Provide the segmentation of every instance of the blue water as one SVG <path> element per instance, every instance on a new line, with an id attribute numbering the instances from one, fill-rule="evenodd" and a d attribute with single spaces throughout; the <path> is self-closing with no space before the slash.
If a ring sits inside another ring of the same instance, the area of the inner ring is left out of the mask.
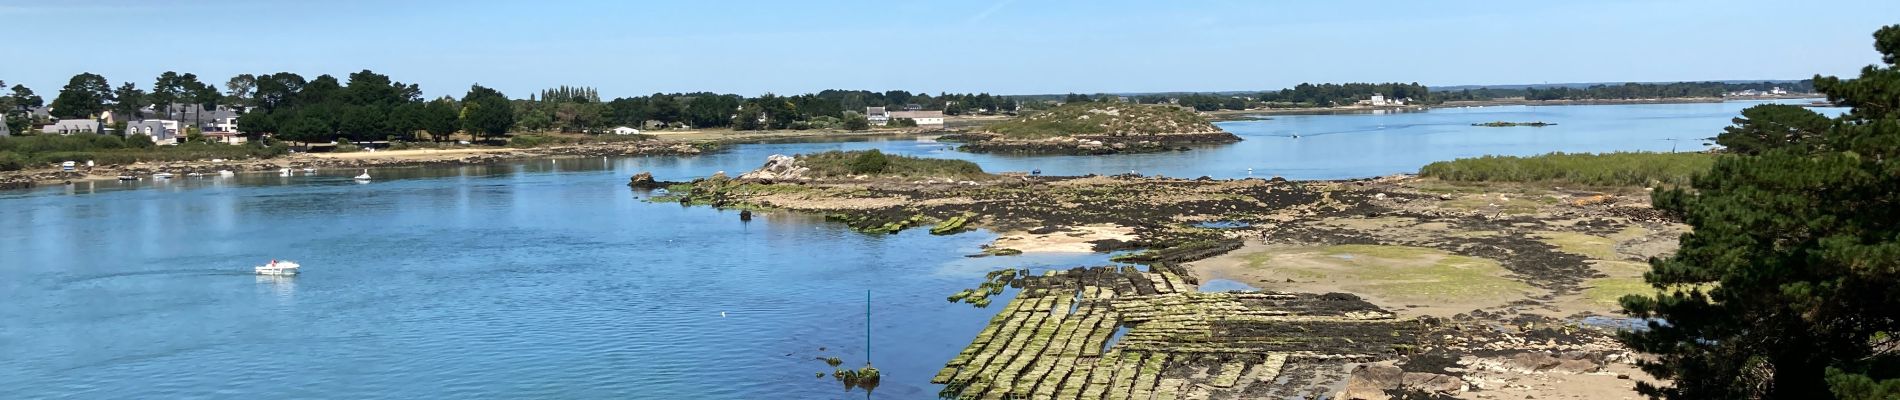
<path id="1" fill-rule="evenodd" d="M 1809 100 L 1637 105 L 1511 106 L 1435 109 L 1413 112 L 1273 116 L 1269 119 L 1222 122 L 1216 125 L 1243 138 L 1242 143 L 1195 147 L 1187 151 L 1099 156 L 1036 156 L 956 152 L 954 143 L 942 143 L 926 138 L 885 138 L 813 143 L 765 143 L 743 146 L 718 155 L 678 160 L 686 175 L 671 178 L 703 177 L 710 170 L 742 171 L 757 168 L 766 155 L 832 150 L 856 150 L 876 148 L 889 153 L 972 160 L 988 170 L 1025 172 L 1039 169 L 1046 175 L 1118 174 L 1131 172 L 1179 177 L 1243 178 L 1280 176 L 1290 179 L 1344 179 L 1414 172 L 1431 162 L 1486 155 L 1534 155 L 1552 152 L 1671 151 L 1699 151 L 1746 107 L 1768 103 L 1805 103 Z M 1497 128 L 1470 125 L 1495 121 L 1558 123 L 1554 126 Z M 1819 108 L 1820 113 L 1837 114 L 1844 110 L 1836 108 Z"/>
<path id="2" fill-rule="evenodd" d="M 89 183 L 0 192 L 0 383 L 0 398 L 78 397 L 83 398 L 830 398 L 863 396 L 812 373 L 830 370 L 818 357 L 838 356 L 852 367 L 865 362 L 865 290 L 872 291 L 870 360 L 886 374 L 877 398 L 926 398 L 938 392 L 927 380 L 979 330 L 995 310 L 945 302 L 944 296 L 980 283 L 985 272 L 1004 267 L 1058 268 L 1107 263 L 1106 254 L 966 258 L 995 236 L 985 231 L 935 237 L 917 229 L 896 235 L 863 235 L 803 214 L 767 213 L 747 223 L 728 211 L 647 202 L 623 182 L 641 170 L 672 181 L 757 167 L 766 155 L 874 148 L 896 153 L 971 159 L 994 171 L 1041 169 L 1050 175 L 1138 172 L 1183 176 L 1285 176 L 1291 178 L 1347 178 L 1413 171 L 1426 162 L 1472 155 L 1583 151 L 1696 149 L 1748 103 L 1626 106 L 1503 107 L 1379 115 L 1278 116 L 1271 120 L 1222 123 L 1247 141 L 1184 152 L 1096 157 L 1032 157 L 959 153 L 945 143 L 913 138 L 739 145 L 723 152 L 693 157 L 585 158 L 485 166 L 380 169 L 373 184 L 352 184 L 353 170 L 292 177 L 256 173 L 221 179 Z M 247 269 L 274 257 L 303 262 L 306 274 L 285 280 L 254 277 Z M 1495 120 L 1557 122 L 1547 128 L 1476 128 L 1468 124 Z"/>

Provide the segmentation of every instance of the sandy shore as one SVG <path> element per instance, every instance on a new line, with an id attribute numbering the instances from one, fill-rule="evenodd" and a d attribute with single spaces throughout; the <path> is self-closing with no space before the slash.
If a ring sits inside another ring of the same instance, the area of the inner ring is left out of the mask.
<path id="1" fill-rule="evenodd" d="M 498 148 L 433 149 L 387 150 L 341 153 L 311 153 L 295 155 L 289 158 L 293 160 L 299 158 L 347 160 L 423 161 L 457 159 L 476 154 L 506 154 L 514 152 L 518 149 Z"/>
<path id="2" fill-rule="evenodd" d="M 1034 233 L 1022 231 L 1004 233 L 989 245 L 990 248 L 1014 249 L 1029 253 L 1088 253 L 1094 251 L 1094 242 L 1110 240 L 1127 242 L 1137 239 L 1133 228 L 1115 225 L 1102 224 L 1081 226 L 1044 233 Z"/>

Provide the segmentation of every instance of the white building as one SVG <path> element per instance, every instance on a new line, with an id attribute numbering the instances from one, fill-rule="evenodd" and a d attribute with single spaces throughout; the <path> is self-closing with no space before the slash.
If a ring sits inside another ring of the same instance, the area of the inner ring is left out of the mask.
<path id="1" fill-rule="evenodd" d="M 883 126 L 887 124 L 890 118 L 889 114 L 884 107 L 867 107 L 866 110 L 865 115 L 871 126 Z"/>
<path id="2" fill-rule="evenodd" d="M 1404 100 L 1400 99 L 1387 99 L 1381 94 L 1375 93 L 1366 100 L 1362 100 L 1358 102 L 1359 105 L 1376 106 L 1400 106 L 1404 105 Z"/>
<path id="3" fill-rule="evenodd" d="M 54 124 L 47 125 L 41 128 L 41 133 L 67 135 L 79 133 L 96 134 L 100 133 L 102 127 L 99 121 L 87 119 L 68 119 L 56 121 Z"/>
<path id="4" fill-rule="evenodd" d="M 612 128 L 611 132 L 616 135 L 632 135 L 641 134 L 641 130 L 625 126 L 617 126 L 619 127 Z"/>

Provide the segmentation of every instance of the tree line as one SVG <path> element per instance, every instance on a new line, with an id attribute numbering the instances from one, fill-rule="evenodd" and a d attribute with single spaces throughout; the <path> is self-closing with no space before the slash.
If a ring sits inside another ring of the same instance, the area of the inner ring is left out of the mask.
<path id="1" fill-rule="evenodd" d="M 1792 82 L 1761 82 L 1739 83 L 1717 82 L 1637 83 L 1628 83 L 1617 85 L 1595 85 L 1579 88 L 1567 87 L 1483 88 L 1438 92 L 1434 94 L 1441 100 L 1488 100 L 1506 98 L 1523 98 L 1529 100 L 1609 100 L 1714 97 L 1721 97 L 1728 93 L 1750 90 L 1765 91 L 1778 87 L 1792 93 L 1811 93 L 1815 90 L 1812 79 Z"/>

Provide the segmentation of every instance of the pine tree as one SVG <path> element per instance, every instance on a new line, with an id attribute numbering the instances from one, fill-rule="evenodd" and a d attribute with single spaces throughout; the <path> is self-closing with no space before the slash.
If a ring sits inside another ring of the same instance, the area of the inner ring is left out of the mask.
<path id="1" fill-rule="evenodd" d="M 1886 65 L 1866 67 L 1858 79 L 1815 78 L 1815 88 L 1853 110 L 1828 124 L 1817 140 L 1752 141 L 1752 152 L 1720 157 L 1709 174 L 1697 177 L 1688 189 L 1658 191 L 1656 206 L 1682 217 L 1695 230 L 1683 236 L 1678 254 L 1654 261 L 1645 279 L 1660 292 L 1654 295 L 1624 297 L 1623 306 L 1635 316 L 1652 318 L 1647 330 L 1622 334 L 1625 344 L 1658 357 L 1639 364 L 1645 371 L 1674 383 L 1665 387 L 1639 383 L 1639 391 L 1652 396 L 1679 399 L 1750 398 L 1799 399 L 1891 399 L 1900 396 L 1900 226 L 1900 96 L 1900 71 L 1893 65 L 1900 56 L 1900 24 L 1876 31 L 1876 46 Z M 1781 128 L 1759 126 L 1782 118 L 1739 119 L 1741 133 L 1768 131 Z"/>

